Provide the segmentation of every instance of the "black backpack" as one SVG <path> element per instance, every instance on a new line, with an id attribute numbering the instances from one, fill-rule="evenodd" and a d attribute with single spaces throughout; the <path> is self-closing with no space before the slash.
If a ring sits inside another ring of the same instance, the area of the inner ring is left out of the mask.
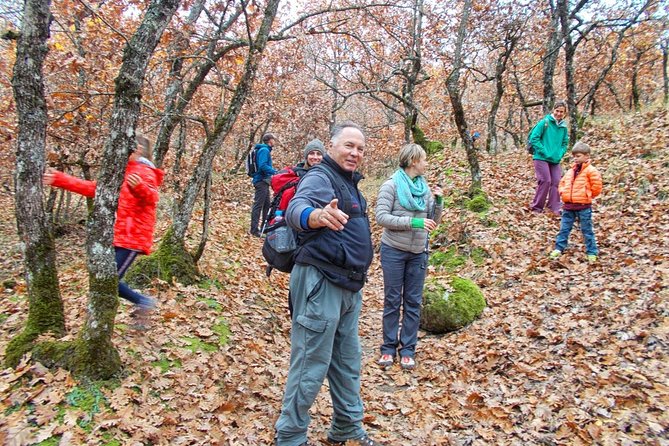
<path id="1" fill-rule="evenodd" d="M 542 136 L 548 125 L 548 119 L 545 117 L 540 121 L 533 127 L 532 128 L 528 134 L 527 139 L 526 151 L 531 155 L 535 154 L 534 153 L 534 148 L 530 143 L 530 137 L 532 133 L 539 124 L 543 121 L 544 125 L 542 132 Z"/>
<path id="2" fill-rule="evenodd" d="M 283 191 L 295 185 L 290 183 L 280 189 L 275 195 L 271 204 L 267 219 L 264 223 L 262 232 L 265 236 L 262 248 L 262 254 L 267 262 L 266 275 L 270 276 L 273 269 L 287 273 L 291 272 L 295 263 L 295 257 L 300 247 L 308 241 L 322 234 L 325 230 L 313 231 L 299 239 L 296 230 L 287 225 L 285 217 L 278 220 L 275 216 L 276 210 L 280 202 Z M 339 199 L 340 207 L 347 214 L 351 214 L 352 200 L 348 187 L 340 177 L 324 164 L 320 164 L 312 168 L 322 170 L 328 177 L 335 191 L 335 196 Z M 340 196 L 348 191 L 348 196 Z"/>
<path id="3" fill-rule="evenodd" d="M 257 160 L 257 148 L 254 146 L 248 153 L 246 157 L 245 163 L 245 167 L 247 175 L 252 177 L 258 171 Z"/>

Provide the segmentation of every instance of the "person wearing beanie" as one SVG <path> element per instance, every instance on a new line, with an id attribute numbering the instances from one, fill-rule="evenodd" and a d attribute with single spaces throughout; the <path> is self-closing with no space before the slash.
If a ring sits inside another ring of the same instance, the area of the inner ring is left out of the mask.
<path id="1" fill-rule="evenodd" d="M 303 168 L 308 169 L 321 162 L 323 157 L 324 150 L 325 150 L 323 142 L 318 139 L 314 139 L 306 144 L 304 152 L 304 160 Z"/>

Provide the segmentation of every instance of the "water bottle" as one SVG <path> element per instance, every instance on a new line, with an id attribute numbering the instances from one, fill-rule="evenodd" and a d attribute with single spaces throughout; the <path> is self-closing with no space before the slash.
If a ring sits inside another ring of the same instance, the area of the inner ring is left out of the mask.
<path id="1" fill-rule="evenodd" d="M 283 211 L 281 210 L 276 210 L 275 213 L 274 224 L 276 224 L 283 220 Z"/>

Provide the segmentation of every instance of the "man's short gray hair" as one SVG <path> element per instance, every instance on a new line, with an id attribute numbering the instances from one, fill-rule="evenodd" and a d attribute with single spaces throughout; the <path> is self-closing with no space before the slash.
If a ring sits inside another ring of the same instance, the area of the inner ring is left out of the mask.
<path id="1" fill-rule="evenodd" d="M 330 143 L 334 144 L 345 128 L 353 128 L 359 130 L 365 137 L 365 132 L 361 126 L 356 123 L 352 121 L 346 120 L 348 121 L 343 121 L 339 123 L 336 123 L 332 129 Z"/>

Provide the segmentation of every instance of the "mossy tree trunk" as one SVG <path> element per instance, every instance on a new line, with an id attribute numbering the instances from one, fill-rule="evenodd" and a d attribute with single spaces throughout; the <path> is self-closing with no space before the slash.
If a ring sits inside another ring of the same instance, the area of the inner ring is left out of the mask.
<path id="1" fill-rule="evenodd" d="M 214 127 L 205 140 L 197 165 L 186 186 L 181 199 L 177 204 L 169 237 L 164 237 L 157 251 L 151 257 L 158 256 L 160 252 L 170 251 L 173 255 L 166 259 L 169 263 L 165 265 L 158 262 L 162 269 L 156 273 L 171 280 L 172 276 L 178 280 L 187 282 L 190 278 L 190 273 L 196 266 L 192 255 L 188 253 L 185 243 L 186 233 L 190 222 L 197 198 L 212 167 L 212 163 L 224 140 L 232 128 L 251 90 L 261 58 L 267 43 L 270 30 L 278 9 L 279 0 L 269 0 L 264 11 L 263 20 L 253 41 L 249 43 L 249 49 L 245 64 L 244 71 L 236 88 L 229 104 L 222 104 L 218 111 Z M 183 265 L 188 263 L 188 277 L 181 277 L 177 265 Z M 184 254 L 179 258 L 179 253 Z"/>
<path id="2" fill-rule="evenodd" d="M 470 188 L 473 191 L 481 188 L 482 177 L 477 155 L 468 126 L 465 115 L 460 88 L 460 71 L 463 66 L 463 47 L 467 32 L 467 28 L 468 18 L 471 12 L 472 6 L 472 0 L 465 0 L 458 30 L 453 62 L 453 69 L 447 79 L 446 84 L 447 90 L 453 109 L 454 118 L 460 137 L 464 144 L 470 169 L 472 181 Z"/>
<path id="3" fill-rule="evenodd" d="M 106 142 L 94 202 L 94 209 L 89 222 L 87 245 L 89 280 L 89 300 L 86 320 L 78 338 L 74 344 L 73 354 L 68 358 L 69 368 L 79 375 L 97 379 L 110 377 L 119 371 L 121 365 L 119 356 L 112 342 L 115 315 L 118 305 L 118 280 L 112 244 L 114 219 L 118 201 L 118 194 L 124 175 L 130 150 L 135 148 L 135 129 L 141 106 L 141 91 L 148 62 L 163 32 L 179 4 L 179 0 L 152 0 L 141 24 L 124 50 L 122 66 L 116 79 L 115 100 L 110 120 L 110 135 Z"/>
<path id="4" fill-rule="evenodd" d="M 42 198 L 42 186 L 41 179 L 45 166 L 45 148 L 47 117 L 47 109 L 44 94 L 43 65 L 48 49 L 46 43 L 49 35 L 50 13 L 50 0 L 26 0 L 24 5 L 22 29 L 17 42 L 17 54 L 12 81 L 17 110 L 18 124 L 15 194 L 17 228 L 23 248 L 29 306 L 27 322 L 24 330 L 9 343 L 5 351 L 6 365 L 15 367 L 23 354 L 31 350 L 39 334 L 51 332 L 60 337 L 65 331 L 63 305 L 59 292 L 54 243 Z"/>

